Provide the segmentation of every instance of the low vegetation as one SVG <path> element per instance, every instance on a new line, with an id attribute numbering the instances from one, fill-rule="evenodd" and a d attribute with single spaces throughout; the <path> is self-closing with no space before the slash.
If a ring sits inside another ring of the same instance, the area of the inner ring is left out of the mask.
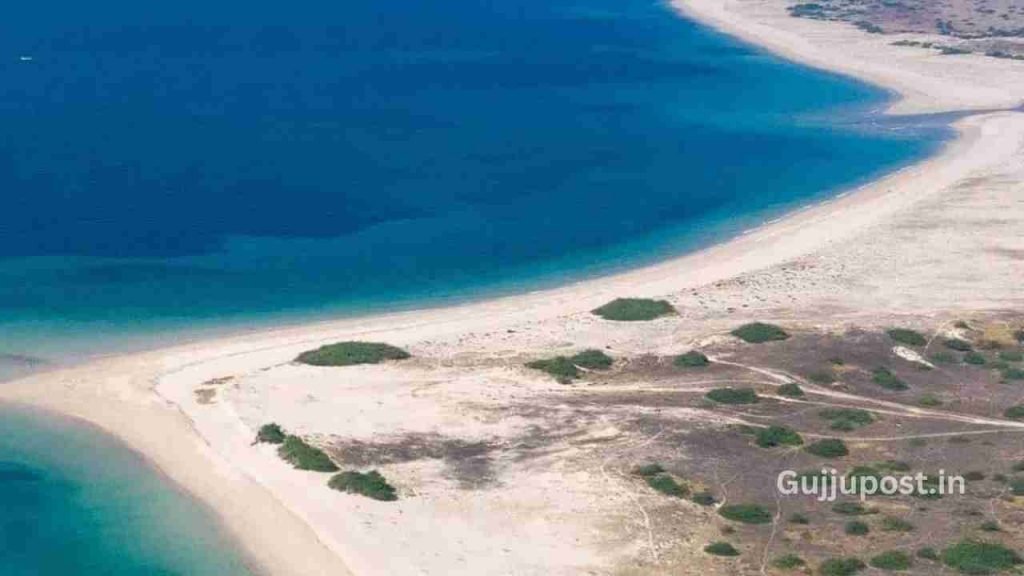
<path id="1" fill-rule="evenodd" d="M 948 566 L 965 574 L 990 574 L 1012 569 L 1021 564 L 1022 560 L 1016 552 L 1000 544 L 968 539 L 959 542 L 945 549 L 941 556 L 942 561 Z"/>
<path id="2" fill-rule="evenodd" d="M 967 352 L 973 349 L 972 345 L 968 342 L 964 340 L 957 338 L 951 338 L 943 341 L 944 346 L 950 349 L 962 352 Z"/>
<path id="3" fill-rule="evenodd" d="M 390 360 L 401 360 L 410 358 L 410 354 L 403 349 L 384 343 L 348 341 L 323 346 L 314 350 L 303 352 L 295 360 L 300 363 L 316 366 L 345 366 L 365 364 L 375 364 Z"/>
<path id="4" fill-rule="evenodd" d="M 758 402 L 759 398 L 755 391 L 751 388 L 720 388 L 709 391 L 705 396 L 708 399 L 721 404 L 753 404 Z"/>
<path id="5" fill-rule="evenodd" d="M 706 491 L 700 491 L 702 492 L 697 492 L 692 495 L 691 501 L 699 505 L 704 506 L 709 506 L 713 505 L 717 502 L 714 497 L 710 492 Z"/>
<path id="6" fill-rule="evenodd" d="M 596 315 L 607 320 L 618 321 L 647 321 L 669 315 L 675 314 L 675 310 L 670 303 L 664 300 L 658 300 L 638 298 L 619 298 L 591 311 Z"/>
<path id="7" fill-rule="evenodd" d="M 861 521 L 855 520 L 847 522 L 844 526 L 844 533 L 853 536 L 863 536 L 868 534 L 870 530 L 868 525 Z"/>
<path id="8" fill-rule="evenodd" d="M 789 338 L 789 334 L 780 327 L 770 324 L 758 322 L 753 322 L 742 326 L 732 331 L 731 334 L 749 343 L 760 343 L 785 340 Z"/>
<path id="9" fill-rule="evenodd" d="M 823 576 L 852 576 L 864 570 L 867 566 L 862 560 L 854 557 L 844 557 L 842 558 L 831 558 L 822 563 L 819 569 L 819 573 Z"/>
<path id="10" fill-rule="evenodd" d="M 719 510 L 719 514 L 725 518 L 734 521 L 747 524 L 765 524 L 771 522 L 772 516 L 769 512 L 759 505 L 755 504 L 736 504 L 722 506 Z"/>
<path id="11" fill-rule="evenodd" d="M 777 390 L 778 394 L 783 396 L 795 398 L 803 397 L 804 393 L 801 387 L 794 382 L 792 382 L 779 386 Z"/>
<path id="12" fill-rule="evenodd" d="M 799 446 L 804 443 L 803 438 L 793 429 L 783 426 L 768 426 L 770 427 L 758 429 L 755 435 L 757 445 L 763 448 L 770 448 L 780 446 Z"/>
<path id="13" fill-rule="evenodd" d="M 894 391 L 903 391 L 909 388 L 907 384 L 896 376 L 888 368 L 880 367 L 874 370 L 872 374 L 872 378 L 874 382 L 883 388 Z"/>
<path id="14" fill-rule="evenodd" d="M 335 490 L 362 495 L 380 501 L 393 501 L 398 499 L 395 488 L 387 482 L 385 478 L 376 470 L 365 473 L 354 471 L 346 471 L 335 475 L 328 481 L 328 486 Z"/>
<path id="15" fill-rule="evenodd" d="M 986 364 L 986 360 L 985 356 L 975 351 L 971 351 L 966 353 L 963 358 L 964 363 L 971 365 L 980 366 Z"/>
<path id="16" fill-rule="evenodd" d="M 1024 419 L 1024 405 L 1016 405 L 1009 408 L 1004 411 L 1004 416 L 1008 418 L 1015 419 Z"/>
<path id="17" fill-rule="evenodd" d="M 804 567 L 806 564 L 802 558 L 795 554 L 789 553 L 776 558 L 771 564 L 776 568 L 782 570 L 793 570 Z"/>
<path id="18" fill-rule="evenodd" d="M 559 356 L 553 358 L 531 361 L 525 365 L 529 368 L 542 371 L 552 376 L 561 383 L 568 383 L 580 377 L 581 373 L 580 369 L 595 370 L 607 370 L 612 366 L 614 359 L 600 350 L 591 349 L 578 353 L 571 357 Z"/>
<path id="19" fill-rule="evenodd" d="M 901 328 L 894 328 L 887 331 L 887 333 L 892 340 L 897 343 L 910 346 L 923 346 L 927 344 L 927 339 L 920 333 L 914 330 Z"/>
<path id="20" fill-rule="evenodd" d="M 839 439 L 823 439 L 806 446 L 805 449 L 808 453 L 825 458 L 837 458 L 847 456 L 849 453 L 848 449 L 843 441 Z"/>
<path id="21" fill-rule="evenodd" d="M 911 557 L 902 551 L 894 550 L 890 550 L 879 554 L 873 557 L 869 562 L 870 566 L 879 569 L 889 571 L 900 571 L 909 569 L 912 565 L 912 561 Z"/>
<path id="22" fill-rule="evenodd" d="M 881 523 L 882 530 L 890 532 L 912 532 L 915 528 L 913 524 L 903 519 L 891 516 L 886 516 Z"/>
<path id="23" fill-rule="evenodd" d="M 872 414 L 866 410 L 850 408 L 830 408 L 819 412 L 820 417 L 830 422 L 830 428 L 834 430 L 845 431 L 851 431 L 870 424 L 874 422 L 874 418 Z"/>
<path id="24" fill-rule="evenodd" d="M 706 553 L 718 556 L 734 557 L 739 555 L 740 553 L 734 546 L 727 542 L 714 542 L 705 547 L 704 550 Z"/>
<path id="25" fill-rule="evenodd" d="M 281 458 L 293 465 L 296 469 L 323 472 L 336 472 L 338 468 L 325 452 L 305 442 L 302 438 L 292 435 L 287 435 L 277 452 Z"/>
<path id="26" fill-rule="evenodd" d="M 866 507 L 859 502 L 844 501 L 834 504 L 832 508 L 835 513 L 848 516 L 858 516 L 874 514 L 874 510 Z"/>
<path id="27" fill-rule="evenodd" d="M 653 463 L 635 468 L 633 474 L 642 478 L 654 490 L 668 496 L 683 498 L 689 496 L 689 489 L 675 480 L 659 463 Z"/>
<path id="28" fill-rule="evenodd" d="M 690 368 L 705 367 L 709 365 L 710 361 L 707 356 L 700 352 L 695 350 L 690 351 L 675 357 L 673 364 L 678 367 Z"/>
<path id="29" fill-rule="evenodd" d="M 280 444 L 285 441 L 286 435 L 282 428 L 277 423 L 268 423 L 260 427 L 257 434 L 256 441 L 262 443 Z"/>
<path id="30" fill-rule="evenodd" d="M 939 554 L 934 548 L 928 547 L 923 547 L 916 552 L 916 557 L 924 559 L 934 561 L 940 560 Z"/>

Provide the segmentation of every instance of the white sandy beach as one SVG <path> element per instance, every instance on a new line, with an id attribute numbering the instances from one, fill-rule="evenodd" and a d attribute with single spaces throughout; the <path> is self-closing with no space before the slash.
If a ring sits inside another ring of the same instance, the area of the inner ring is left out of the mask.
<path id="1" fill-rule="evenodd" d="M 616 435 L 616 430 L 595 421 L 556 453 L 540 455 L 533 463 L 504 462 L 503 490 L 463 490 L 434 463 L 397 463 L 387 470 L 407 497 L 395 503 L 380 503 L 328 490 L 324 476 L 292 470 L 266 446 L 252 445 L 256 427 L 271 420 L 311 438 L 360 440 L 433 433 L 468 443 L 511 441 L 528 431 L 530 421 L 501 415 L 501 407 L 554 391 L 558 385 L 520 368 L 522 360 L 555 350 L 609 346 L 620 355 L 678 351 L 748 319 L 785 320 L 791 325 L 820 326 L 852 321 L 882 326 L 893 317 L 1024 309 L 1024 227 L 1024 112 L 1005 111 L 980 113 L 957 122 L 958 137 L 937 156 L 837 198 L 803 210 L 717 246 L 639 270 L 545 291 L 452 307 L 295 326 L 105 359 L 0 385 L 0 400 L 28 404 L 84 419 L 121 438 L 216 513 L 264 572 L 275 575 L 536 574 L 623 573 L 621 559 L 645 552 L 618 530 L 634 497 L 607 471 L 575 468 L 573 454 L 581 440 Z M 851 26 L 790 18 L 781 3 L 764 0 L 677 0 L 675 6 L 686 14 L 794 60 L 861 78 L 901 94 L 892 111 L 907 113 L 1015 108 L 1024 93 L 1024 63 L 973 56 L 945 56 L 891 45 L 893 36 L 869 35 Z M 404 364 L 328 370 L 290 364 L 299 352 L 340 339 L 383 341 L 406 347 L 416 359 Z M 678 317 L 612 328 L 587 312 L 619 295 L 667 298 L 681 311 Z"/>

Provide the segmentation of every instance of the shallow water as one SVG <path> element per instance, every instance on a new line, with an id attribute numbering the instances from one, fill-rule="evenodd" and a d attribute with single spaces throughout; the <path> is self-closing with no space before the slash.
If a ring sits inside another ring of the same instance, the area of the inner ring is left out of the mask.
<path id="1" fill-rule="evenodd" d="M 170 485 L 159 473 L 118 442 L 89 427 L 37 413 L 5 408 L 0 409 L 0 571 L 5 576 L 61 576 L 71 574 L 91 574 L 109 576 L 243 576 L 251 574 L 235 547 L 221 534 L 211 513 Z"/>

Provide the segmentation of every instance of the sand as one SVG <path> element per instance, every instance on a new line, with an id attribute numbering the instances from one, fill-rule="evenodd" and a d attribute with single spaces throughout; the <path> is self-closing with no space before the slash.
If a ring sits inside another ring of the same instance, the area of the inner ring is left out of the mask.
<path id="1" fill-rule="evenodd" d="M 1024 308 L 1024 236 L 1019 225 L 1024 216 L 1024 112 L 1002 111 L 977 114 L 955 123 L 960 136 L 935 157 L 829 201 L 799 211 L 718 246 L 635 271 L 543 291 L 452 307 L 287 327 L 100 360 L 7 383 L 0 387 L 0 400 L 28 404 L 84 419 L 121 438 L 177 483 L 213 509 L 262 571 L 273 575 L 354 574 L 539 574 L 626 573 L 630 561 L 664 562 L 638 496 L 617 469 L 593 458 L 587 446 L 604 442 L 609 460 L 634 448 L 614 425 L 595 414 L 562 437 L 536 423 L 557 421 L 563 412 L 558 402 L 525 410 L 535 399 L 571 394 L 571 390 L 520 367 L 524 359 L 592 346 L 612 349 L 617 356 L 679 352 L 750 319 L 783 320 L 792 325 L 828 326 L 847 321 L 884 326 L 900 315 L 941 315 Z M 894 38 L 869 35 L 846 25 L 790 19 L 779 2 L 762 1 L 689 0 L 677 6 L 690 15 L 792 59 L 858 77 L 892 89 L 902 96 L 892 110 L 909 113 L 1015 107 L 1024 86 L 1024 64 L 971 56 L 938 56 L 888 45 Z M 328 490 L 325 475 L 290 470 L 268 446 L 252 445 L 256 426 L 269 420 L 338 450 L 383 439 L 399 444 L 411 437 L 432 438 L 447 451 L 497 446 L 490 470 L 453 468 L 445 457 L 397 459 L 380 467 L 403 495 L 398 503 L 381 503 Z M 416 358 L 399 364 L 339 369 L 314 368 L 290 363 L 297 353 L 320 344 L 343 339 L 377 340 L 407 347 Z M 587 311 L 618 295 L 664 297 L 680 309 L 680 316 L 629 325 L 602 322 Z M 705 542 L 699 521 L 688 537 Z M 682 413 L 699 426 L 704 416 Z"/>

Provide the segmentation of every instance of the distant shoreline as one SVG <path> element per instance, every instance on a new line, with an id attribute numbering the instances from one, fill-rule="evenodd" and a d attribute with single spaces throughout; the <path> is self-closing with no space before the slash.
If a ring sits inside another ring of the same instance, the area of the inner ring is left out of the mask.
<path id="1" fill-rule="evenodd" d="M 117 436 L 145 456 L 167 476 L 218 512 L 228 530 L 268 573 L 285 576 L 323 574 L 388 574 L 382 558 L 392 551 L 361 548 L 358 520 L 329 513 L 309 478 L 251 446 L 252 435 L 228 403 L 205 409 L 191 398 L 197 379 L 254 372 L 290 361 L 297 352 L 332 340 L 370 338 L 406 345 L 448 339 L 471 333 L 504 333 L 523 322 L 553 330 L 616 296 L 657 296 L 706 285 L 789 261 L 876 225 L 940 189 L 968 177 L 973 171 L 1014 158 L 1024 127 L 1017 113 L 995 113 L 969 117 L 955 123 L 959 136 L 936 155 L 851 192 L 782 217 L 721 244 L 637 270 L 540 291 L 454 306 L 313 323 L 225 337 L 157 350 L 99 359 L 81 366 L 58 369 L 0 385 L 0 400 L 43 408 L 83 419 Z M 796 22 L 792 24 L 832 32 L 843 41 L 843 54 L 829 53 L 791 32 L 728 12 L 728 0 L 679 0 L 674 5 L 689 16 L 802 63 L 824 68 L 823 61 L 835 59 L 835 70 L 887 87 L 903 95 L 890 109 L 904 114 L 1014 106 L 1012 91 L 972 83 L 957 90 L 932 77 L 901 72 L 889 58 L 873 65 L 869 59 L 892 49 L 833 24 Z"/>

